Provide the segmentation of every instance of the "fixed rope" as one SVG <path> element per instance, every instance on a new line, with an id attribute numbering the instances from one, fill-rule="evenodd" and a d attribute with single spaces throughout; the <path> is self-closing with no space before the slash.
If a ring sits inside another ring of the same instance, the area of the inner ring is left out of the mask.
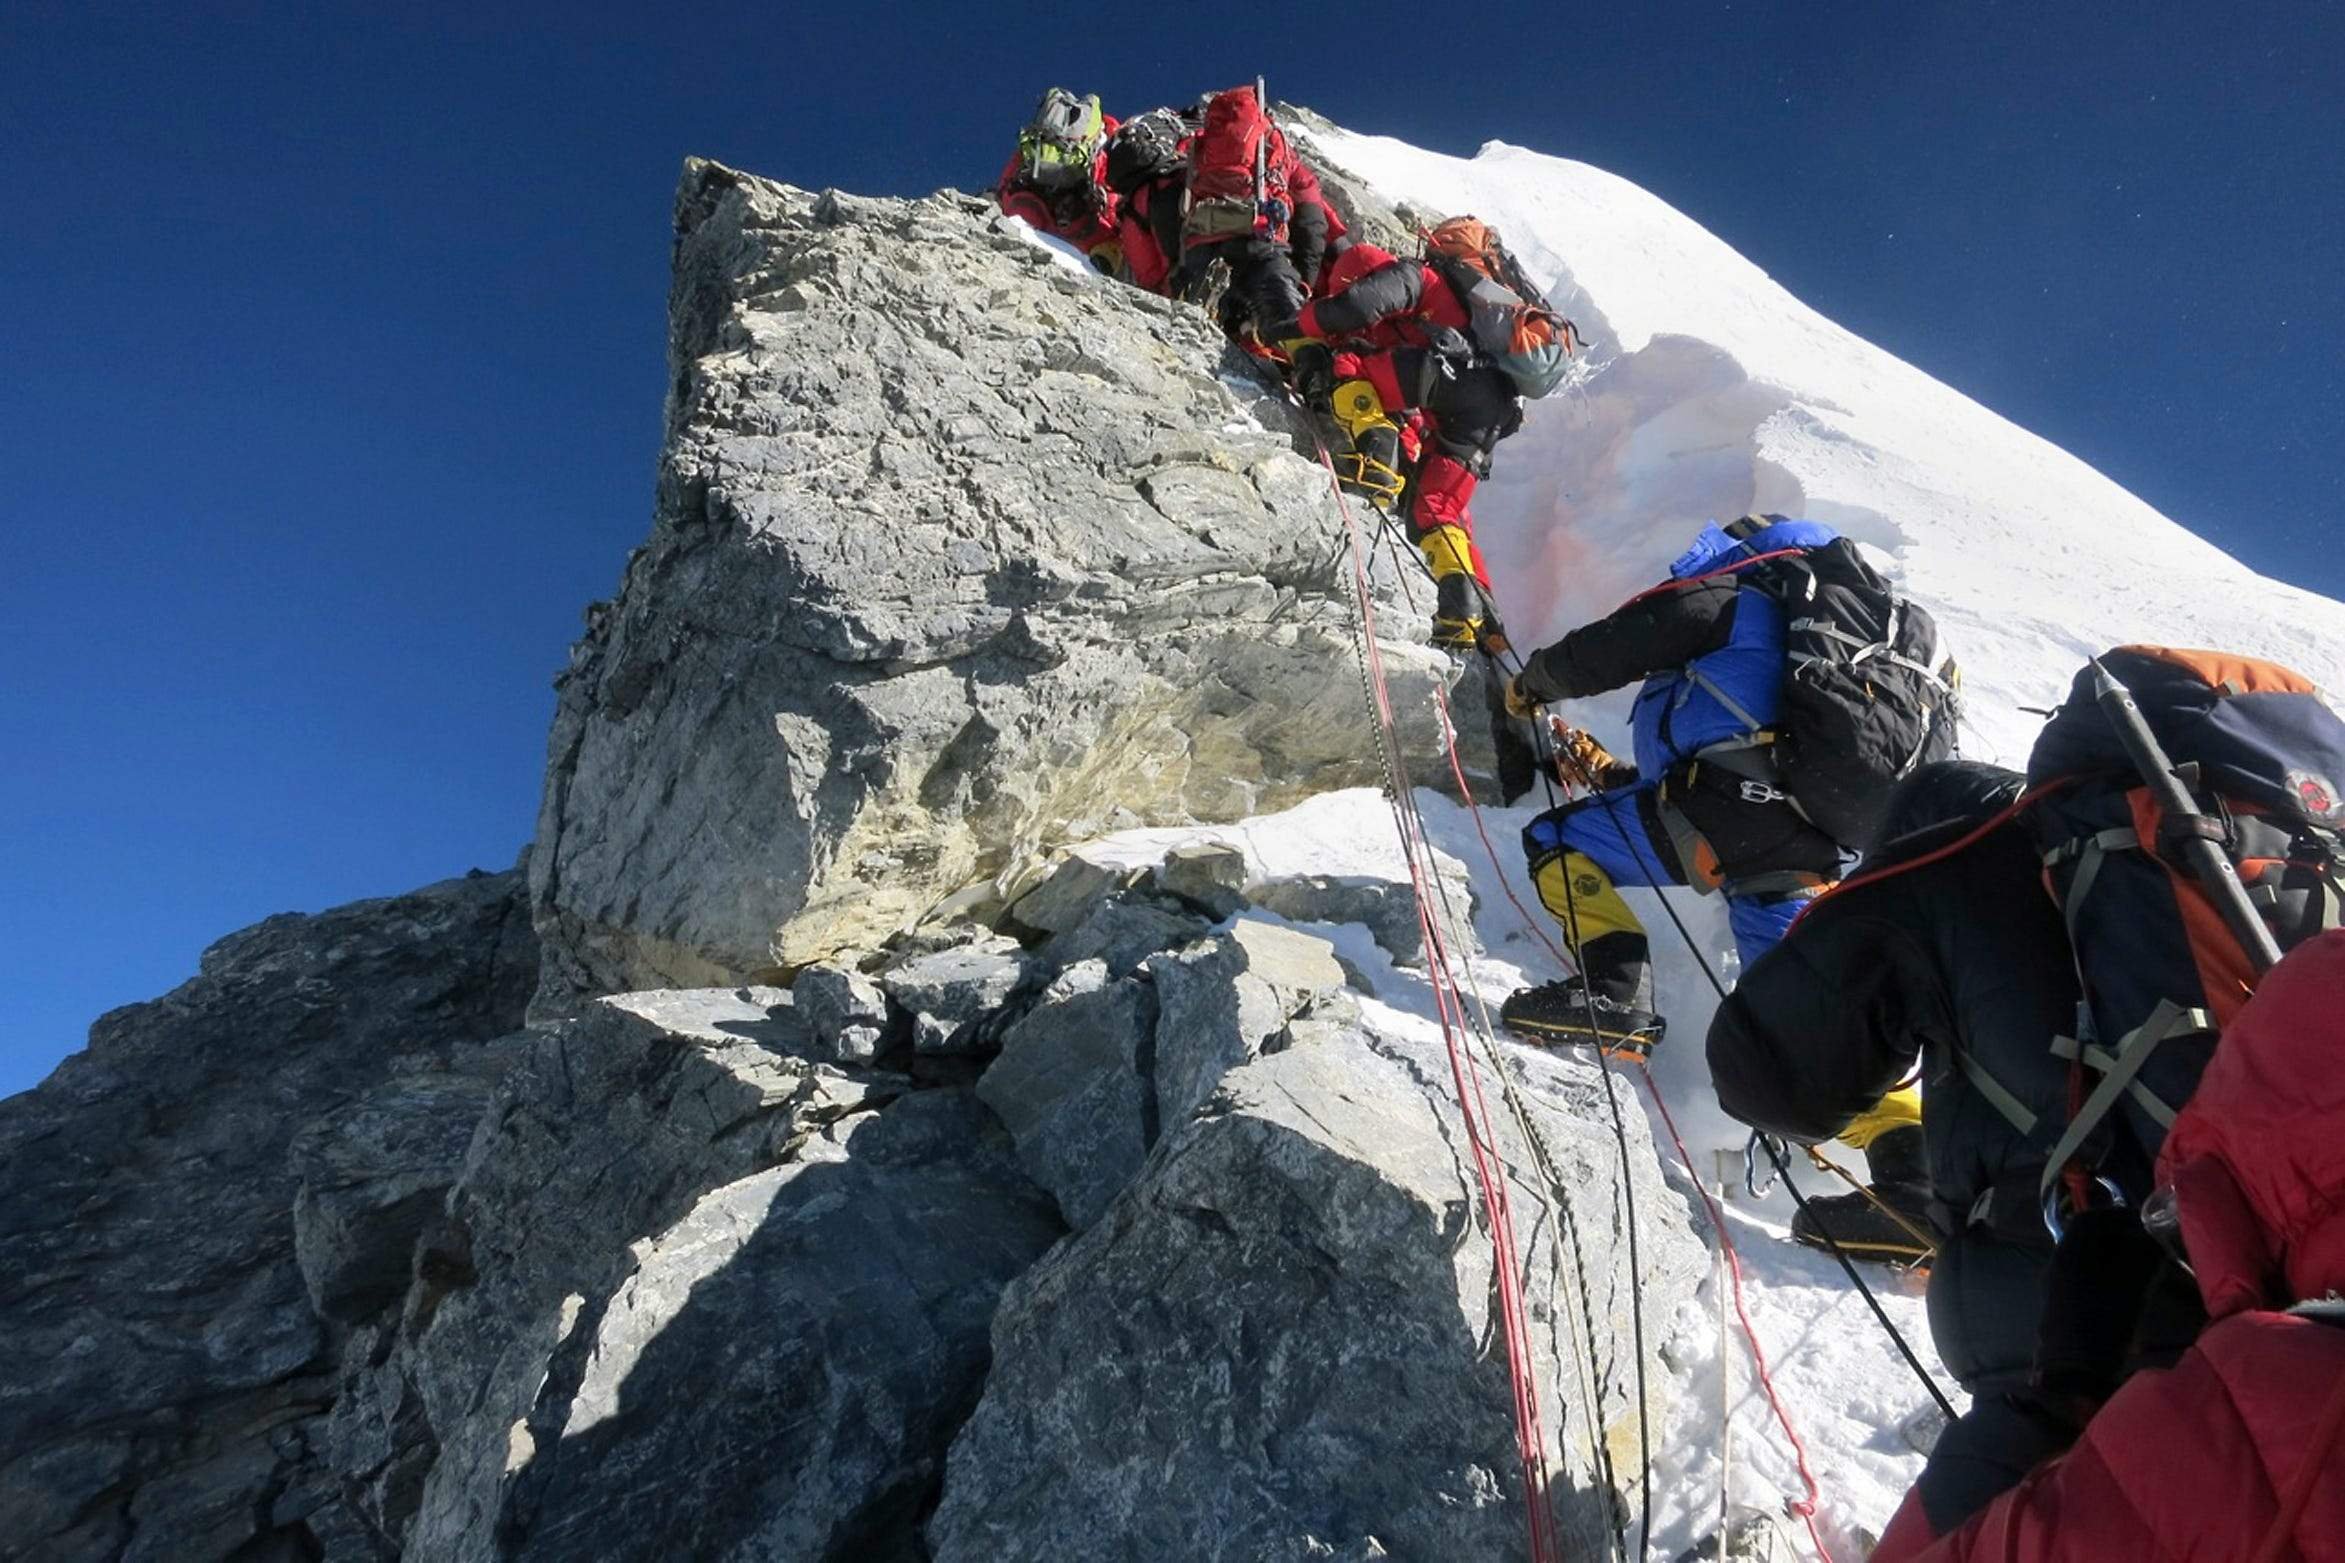
<path id="1" fill-rule="evenodd" d="M 1793 1451 L 1795 1464 L 1805 1497 L 1789 1501 L 1789 1509 L 1803 1520 L 1819 1559 L 1831 1563 L 1831 1555 L 1816 1524 L 1822 1498 L 1805 1445 L 1775 1385 L 1764 1347 L 1747 1310 L 1742 1263 L 1721 1211 L 1709 1193 L 1663 1099 L 1647 1071 L 1646 1084 L 1671 1139 L 1679 1160 L 1704 1202 L 1730 1277 L 1734 1309 L 1764 1398 Z M 1445 732 L 1450 739 L 1452 769 L 1491 864 L 1508 899 L 1524 926 L 1545 948 L 1557 964 L 1576 972 L 1582 969 L 1579 960 L 1567 957 L 1516 894 L 1487 831 L 1480 808 L 1466 783 L 1455 753 L 1454 730 L 1444 698 L 1440 702 Z M 1657 895 L 1692 950 L 1691 936 L 1657 887 Z M 1641 1280 L 1632 1257 L 1632 1299 Z M 1723 997 L 1723 988 L 1704 962 L 1704 970 Z M 1624 1132 L 1622 1178 L 1629 1177 Z M 1610 1070 L 1606 1068 L 1606 1092 L 1611 1095 Z M 1650 1538 L 1649 1506 L 1644 1534 Z M 1644 1385 L 1639 1381 L 1640 1405 L 1644 1397 Z M 1644 1367 L 1639 1349 L 1639 1372 Z M 1550 782 L 1549 798 L 1555 799 Z"/>
<path id="2" fill-rule="evenodd" d="M 1550 1481 L 1510 1202 L 1480 1076 L 1462 1039 L 1469 1020 L 1452 972 L 1448 920 L 1436 914 L 1435 871 L 1402 756 L 1377 633 L 1368 560 L 1356 521 L 1323 440 L 1318 449 L 1342 518 L 1351 561 L 1356 615 L 1356 646 L 1383 767 L 1386 794 L 1409 873 L 1428 957 L 1427 967 L 1474 1173 L 1494 1247 L 1494 1282 L 1507 1361 L 1518 1456 L 1523 1470 L 1528 1548 L 1532 1563 L 1561 1563 L 1549 1494 Z"/>

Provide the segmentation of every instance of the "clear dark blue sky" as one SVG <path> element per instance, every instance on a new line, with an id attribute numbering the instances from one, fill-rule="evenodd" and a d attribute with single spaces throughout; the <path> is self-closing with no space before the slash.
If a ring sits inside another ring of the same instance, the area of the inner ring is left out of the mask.
<path id="1" fill-rule="evenodd" d="M 36 1080 L 105 1007 L 157 994 L 189 974 L 208 940 L 277 910 L 313 909 L 511 860 L 532 830 L 552 677 L 588 600 L 607 593 L 648 522 L 660 408 L 669 198 L 680 158 L 698 152 L 801 183 L 901 194 L 988 181 L 1037 90 L 1060 80 L 1129 110 L 1253 76 L 1351 126 L 1462 153 L 1493 137 L 1591 161 L 1638 181 L 1702 221 L 1824 312 L 2079 454 L 2261 570 L 2344 595 L 2345 362 L 2345 25 L 2327 4 L 1633 3 L 1409 6 L 828 4 L 471 6 L 9 1 L 0 11 L 0 1092 Z"/>

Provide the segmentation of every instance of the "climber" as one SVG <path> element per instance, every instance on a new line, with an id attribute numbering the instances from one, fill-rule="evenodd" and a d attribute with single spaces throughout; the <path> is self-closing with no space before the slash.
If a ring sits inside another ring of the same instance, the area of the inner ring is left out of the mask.
<path id="1" fill-rule="evenodd" d="M 1712 1020 L 1706 1047 L 1715 1091 L 1728 1114 L 1767 1133 L 1809 1143 L 1837 1137 L 1866 1153 L 1869 1190 L 1811 1199 L 1791 1224 L 1794 1239 L 1821 1248 L 1829 1237 L 1853 1258 L 1904 1262 L 1934 1257 L 1932 1317 L 1941 1357 L 1975 1396 L 2026 1368 L 2029 1316 L 2049 1247 L 2036 1196 L 2051 1132 L 2028 1133 L 1982 1105 L 1971 1077 L 1929 1050 L 1932 1040 L 1958 1034 L 1984 1070 L 2048 1123 L 2067 1087 L 2067 1069 L 2047 1051 L 2046 1038 L 2073 1027 L 2078 987 L 2066 931 L 2039 883 L 2040 864 L 2020 821 L 2008 817 L 1956 851 L 1936 856 L 2006 812 L 2023 788 L 2019 774 L 1971 761 L 1927 765 L 1899 784 L 1866 869 L 1819 902 L 1769 954 L 1749 965 Z M 1932 1086 L 1927 1108 L 1917 1117 L 1908 1080 L 1917 1063 Z"/>
<path id="2" fill-rule="evenodd" d="M 1568 761 L 1590 794 L 1537 816 L 1522 836 L 1538 895 L 1566 931 L 1579 975 L 1516 993 L 1501 1008 L 1507 1026 L 1534 1039 L 1591 1042 L 1630 1056 L 1644 1057 L 1665 1029 L 1653 1006 L 1648 938 L 1616 886 L 1687 885 L 1726 893 L 1733 933 L 1746 963 L 1772 947 L 1806 899 L 1839 876 L 1844 847 L 1806 820 L 1766 770 L 1764 738 L 1777 718 L 1783 680 L 1784 616 L 1778 604 L 1736 567 L 1781 550 L 1822 548 L 1838 535 L 1818 522 L 1747 516 L 1726 530 L 1710 525 L 1671 569 L 1672 579 L 1528 657 L 1507 690 L 1508 705 L 1520 715 L 1556 701 L 1592 696 L 1643 679 L 1634 707 L 1635 764 L 1618 760 L 1584 732 L 1568 734 Z"/>
<path id="3" fill-rule="evenodd" d="M 2232 1022 L 2157 1155 L 2157 1191 L 2139 1212 L 2100 1208 L 2072 1221 L 2054 1264 L 2054 1288 L 2043 1311 L 2038 1374 L 2014 1408 L 2044 1462 L 1951 1533 L 1924 1484 L 1911 1493 L 1874 1553 L 1875 1563 L 1959 1563 L 1971 1559 L 2345 1560 L 2345 1272 L 2345 1075 L 2334 1062 L 2345 1047 L 2345 932 L 2308 939 L 2273 968 Z M 2171 1368 L 2118 1379 L 2136 1307 L 2110 1272 L 2144 1273 L 2156 1244 L 2187 1265 L 2211 1323 Z"/>
<path id="4" fill-rule="evenodd" d="M 1220 319 L 1234 339 L 1268 345 L 1290 336 L 1331 241 L 1344 232 L 1315 179 L 1271 116 L 1256 84 L 1213 93 L 1204 103 L 1201 125 L 1188 144 L 1185 169 L 1187 200 L 1180 261 L 1169 288 L 1179 296 L 1202 300 L 1216 261 L 1228 271 L 1227 300 Z"/>
<path id="5" fill-rule="evenodd" d="M 1366 242 L 1351 244 L 1328 267 L 1322 296 L 1303 310 L 1296 324 L 1297 340 L 1287 344 L 1299 392 L 1334 420 L 1345 437 L 1338 476 L 1349 490 L 1406 519 L 1435 581 L 1435 644 L 1503 650 L 1503 638 L 1489 609 L 1490 579 L 1473 536 L 1469 504 L 1497 444 L 1522 426 L 1521 388 L 1498 356 L 1479 350 L 1470 334 L 1475 324 L 1459 289 L 1475 285 L 1443 249 L 1446 239 L 1431 242 L 1424 258 L 1402 261 Z M 1462 252 L 1504 254 L 1495 234 L 1473 219 L 1454 219 L 1435 230 Z"/>
<path id="6" fill-rule="evenodd" d="M 2040 859 L 2010 806 L 2023 788 L 2019 774 L 1976 762 L 1950 761 L 1925 766 L 1897 786 L 1866 869 L 1814 904 L 1770 953 L 1749 965 L 1712 1020 L 1706 1047 L 1714 1088 L 1725 1112 L 1767 1133 L 1813 1144 L 1836 1136 L 1862 1147 L 1870 1172 L 1868 1193 L 1810 1198 L 1792 1221 L 1794 1239 L 1820 1248 L 1828 1238 L 1854 1259 L 1909 1261 L 1930 1255 L 1928 1318 L 1937 1353 L 1971 1398 L 1971 1408 L 1941 1435 L 1916 1488 L 1943 1525 L 1974 1511 L 2013 1477 L 1999 1451 L 2030 1444 L 2028 1423 L 2008 1401 L 2028 1384 L 2052 1246 L 2037 1191 L 2068 1089 L 2068 1071 L 2046 1044 L 2074 1027 L 2079 989 L 2065 926 L 2040 884 Z M 2041 1126 L 2030 1133 L 1988 1103 L 1976 1078 L 1984 1078 Z M 1918 1125 L 1913 1116 L 1916 1061 L 1929 1088 Z M 1975 1079 L 1950 1053 L 1956 1038 L 1977 1067 Z"/>
<path id="7" fill-rule="evenodd" d="M 1203 102 L 1184 109 L 1158 108 L 1125 120 L 1107 140 L 1103 176 L 1117 203 L 1118 245 L 1123 265 L 1120 279 L 1151 293 L 1172 295 L 1182 253 L 1189 149 L 1205 118 Z"/>
<path id="8" fill-rule="evenodd" d="M 1873 829 L 1894 780 L 1953 747 L 1952 663 L 1938 660 L 1934 622 L 1923 608 L 1897 597 L 1851 543 L 1821 523 L 1765 515 L 1705 527 L 1659 585 L 1527 658 L 1505 693 L 1515 713 L 1644 681 L 1633 706 L 1634 764 L 1618 761 L 1584 732 L 1564 731 L 1565 760 L 1591 795 L 1537 816 L 1523 834 L 1537 893 L 1568 934 L 1577 975 L 1510 996 L 1501 1012 L 1509 1027 L 1536 1040 L 1582 1041 L 1642 1058 L 1660 1037 L 1646 933 L 1615 887 L 1678 885 L 1724 892 L 1741 959 L 1752 964 L 1776 942 L 1805 902 L 1837 878 Z"/>
<path id="9" fill-rule="evenodd" d="M 1003 212 L 1080 249 L 1101 270 L 1114 275 L 1121 270 L 1115 197 L 1106 184 L 1105 148 L 1118 122 L 1102 113 L 1097 96 L 1078 97 L 1055 86 L 1044 93 L 997 182 L 996 195 Z"/>

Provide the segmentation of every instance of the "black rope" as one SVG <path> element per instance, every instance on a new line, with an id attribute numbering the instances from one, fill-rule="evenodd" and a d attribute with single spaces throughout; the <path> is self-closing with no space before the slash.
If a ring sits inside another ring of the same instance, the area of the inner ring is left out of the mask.
<path id="1" fill-rule="evenodd" d="M 1830 1229 L 1810 1215 L 1810 1221 L 1909 1367 L 1951 1422 L 1958 1414 L 1890 1317 Z M 1722 1003 L 1729 993 L 1670 901 L 1665 887 L 1655 884 L 1656 895 L 1685 946 Z M 1640 845 L 1620 822 L 1616 810 L 1617 800 L 1605 795 L 1597 795 L 1624 844 L 1641 865 L 1659 878 L 1658 866 L 1647 863 Z M 1810 1209 L 1773 1142 L 1762 1139 L 1768 1154 L 1801 1212 Z"/>
<path id="2" fill-rule="evenodd" d="M 1845 1272 L 1910 1367 L 1950 1422 L 1960 1415 L 1890 1319 L 1874 1294 L 1859 1275 L 1850 1257 L 1824 1224 L 1814 1218 L 1809 1202 L 1791 1175 L 1786 1159 L 1770 1137 L 1761 1136 L 1759 1142 L 1764 1148 L 1798 1209 L 1809 1217 L 1811 1227 L 1824 1237 L 1826 1246 Z"/>

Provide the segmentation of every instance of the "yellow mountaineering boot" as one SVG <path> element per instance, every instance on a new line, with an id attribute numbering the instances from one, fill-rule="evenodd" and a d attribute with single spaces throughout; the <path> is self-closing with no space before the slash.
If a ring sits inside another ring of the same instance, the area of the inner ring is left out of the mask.
<path id="1" fill-rule="evenodd" d="M 1406 482 L 1400 472 L 1400 429 L 1388 416 L 1371 382 L 1356 378 L 1334 386 L 1329 403 L 1330 414 L 1347 439 L 1349 448 L 1334 456 L 1339 482 L 1345 490 L 1362 496 L 1379 511 L 1390 513 L 1398 501 Z"/>
<path id="2" fill-rule="evenodd" d="M 1584 964 L 1584 974 L 1515 992 L 1501 1006 L 1501 1022 L 1512 1034 L 1535 1043 L 1593 1045 L 1611 1057 L 1643 1062 L 1665 1033 L 1665 1020 L 1650 1008 L 1651 977 L 1648 944 L 1643 928 L 1602 867 L 1583 854 L 1568 849 L 1535 865 L 1532 881 L 1542 903 L 1563 927 L 1572 950 Z"/>
<path id="3" fill-rule="evenodd" d="M 1485 614 L 1483 599 L 1472 566 L 1471 545 L 1466 533 L 1457 527 L 1442 525 L 1426 528 L 1417 541 L 1433 576 L 1436 590 L 1432 644 L 1441 648 L 1470 649 L 1481 643 Z"/>

